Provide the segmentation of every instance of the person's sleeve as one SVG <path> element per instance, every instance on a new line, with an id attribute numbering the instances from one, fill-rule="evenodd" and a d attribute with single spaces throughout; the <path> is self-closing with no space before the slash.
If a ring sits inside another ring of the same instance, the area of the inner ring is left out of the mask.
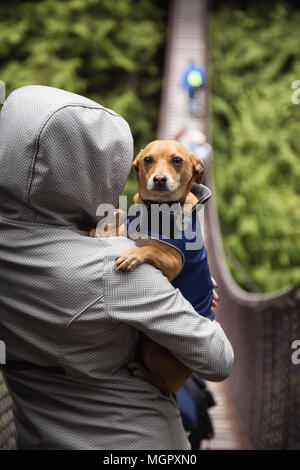
<path id="1" fill-rule="evenodd" d="M 160 271 L 149 265 L 145 264 L 139 266 L 131 272 L 119 272 L 113 269 L 113 260 L 107 262 L 103 278 L 104 298 L 107 315 L 113 320 L 125 323 L 141 331 L 154 341 L 168 349 L 177 359 L 204 379 L 212 381 L 221 381 L 228 377 L 233 363 L 233 351 L 231 345 L 219 323 L 200 316 L 194 310 L 190 303 L 184 298 L 179 290 L 174 288 Z"/>

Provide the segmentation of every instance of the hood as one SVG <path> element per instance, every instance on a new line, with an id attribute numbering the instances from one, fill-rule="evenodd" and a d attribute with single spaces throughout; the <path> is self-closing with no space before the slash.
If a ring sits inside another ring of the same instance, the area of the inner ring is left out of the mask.
<path id="1" fill-rule="evenodd" d="M 58 225 L 73 225 L 80 229 L 89 229 L 97 223 L 96 210 L 101 203 L 109 203 L 116 207 L 130 171 L 133 155 L 133 142 L 129 126 L 123 118 L 112 111 L 89 99 L 66 91 L 44 86 L 28 86 L 16 90 L 7 97 L 0 114 L 0 216 L 21 221 Z"/>

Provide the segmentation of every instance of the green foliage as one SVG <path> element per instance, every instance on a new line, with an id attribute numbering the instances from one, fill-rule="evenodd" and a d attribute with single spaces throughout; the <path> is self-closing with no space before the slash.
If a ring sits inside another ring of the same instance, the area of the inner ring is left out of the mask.
<path id="1" fill-rule="evenodd" d="M 137 148 L 154 138 L 158 114 L 161 83 L 161 74 L 162 54 L 165 38 L 167 2 L 160 0 L 58 0 L 24 1 L 5 0 L 1 2 L 0 19 L 0 79 L 6 82 L 8 92 L 25 85 L 40 84 L 53 86 L 84 95 L 122 114 L 131 126 Z"/>
<path id="2" fill-rule="evenodd" d="M 283 1 L 275 2 L 271 8 L 268 2 L 247 2 L 250 6 L 244 9 L 224 4 L 217 8 L 212 17 L 212 72 L 213 94 L 212 103 L 213 119 L 214 168 L 217 193 L 217 202 L 222 231 L 230 268 L 237 282 L 249 290 L 271 291 L 300 281 L 300 141 L 299 137 L 300 105 L 293 104 L 291 98 L 295 90 L 291 87 L 293 82 L 300 79 L 300 40 L 299 35 L 300 11 Z"/>

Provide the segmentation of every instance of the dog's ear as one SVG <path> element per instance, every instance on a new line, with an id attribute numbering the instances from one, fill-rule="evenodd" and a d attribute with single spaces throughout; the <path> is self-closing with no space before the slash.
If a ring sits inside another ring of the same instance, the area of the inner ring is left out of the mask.
<path id="1" fill-rule="evenodd" d="M 136 174 L 136 176 L 138 176 L 139 170 L 140 159 L 141 159 L 144 149 L 141 149 L 137 156 L 136 157 L 132 164 L 132 168 L 133 168 Z"/>
<path id="2" fill-rule="evenodd" d="M 191 151 L 190 153 L 190 157 L 192 161 L 193 165 L 194 173 L 194 179 L 197 184 L 200 184 L 202 180 L 205 166 L 203 161 L 193 153 Z"/>

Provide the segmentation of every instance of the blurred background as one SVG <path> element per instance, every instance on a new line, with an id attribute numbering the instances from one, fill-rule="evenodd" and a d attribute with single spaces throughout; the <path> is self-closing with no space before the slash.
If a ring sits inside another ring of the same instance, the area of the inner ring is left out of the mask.
<path id="1" fill-rule="evenodd" d="M 211 17 L 211 33 L 212 125 L 217 202 L 228 263 L 236 281 L 247 290 L 258 292 L 269 292 L 300 280 L 300 144 L 298 129 L 300 118 L 300 107 L 292 103 L 291 98 L 293 92 L 292 83 L 300 77 L 300 40 L 299 29 L 300 15 L 299 2 L 278 0 L 271 3 L 255 1 L 214 2 L 215 7 Z"/>
<path id="2" fill-rule="evenodd" d="M 216 1 L 206 3 L 206 25 L 209 31 L 206 69 L 210 104 L 209 113 L 211 143 L 213 151 L 212 169 L 215 187 L 215 198 L 228 268 L 235 281 L 243 290 L 254 293 L 268 293 L 300 282 L 300 144 L 299 133 L 300 105 L 292 103 L 292 83 L 300 77 L 300 2 L 289 0 L 275 0 L 271 3 L 258 1 L 232 0 L 226 2 Z M 173 0 L 53 0 L 30 1 L 2 0 L 0 14 L 0 79 L 6 83 L 7 94 L 19 87 L 35 84 L 48 85 L 84 95 L 120 113 L 130 124 L 134 138 L 136 154 L 147 142 L 156 139 L 162 94 L 168 85 L 163 76 L 169 59 L 166 47 Z M 131 199 L 136 190 L 135 178 L 131 175 L 124 191 Z M 176 82 L 179 90 L 182 84 Z"/>

